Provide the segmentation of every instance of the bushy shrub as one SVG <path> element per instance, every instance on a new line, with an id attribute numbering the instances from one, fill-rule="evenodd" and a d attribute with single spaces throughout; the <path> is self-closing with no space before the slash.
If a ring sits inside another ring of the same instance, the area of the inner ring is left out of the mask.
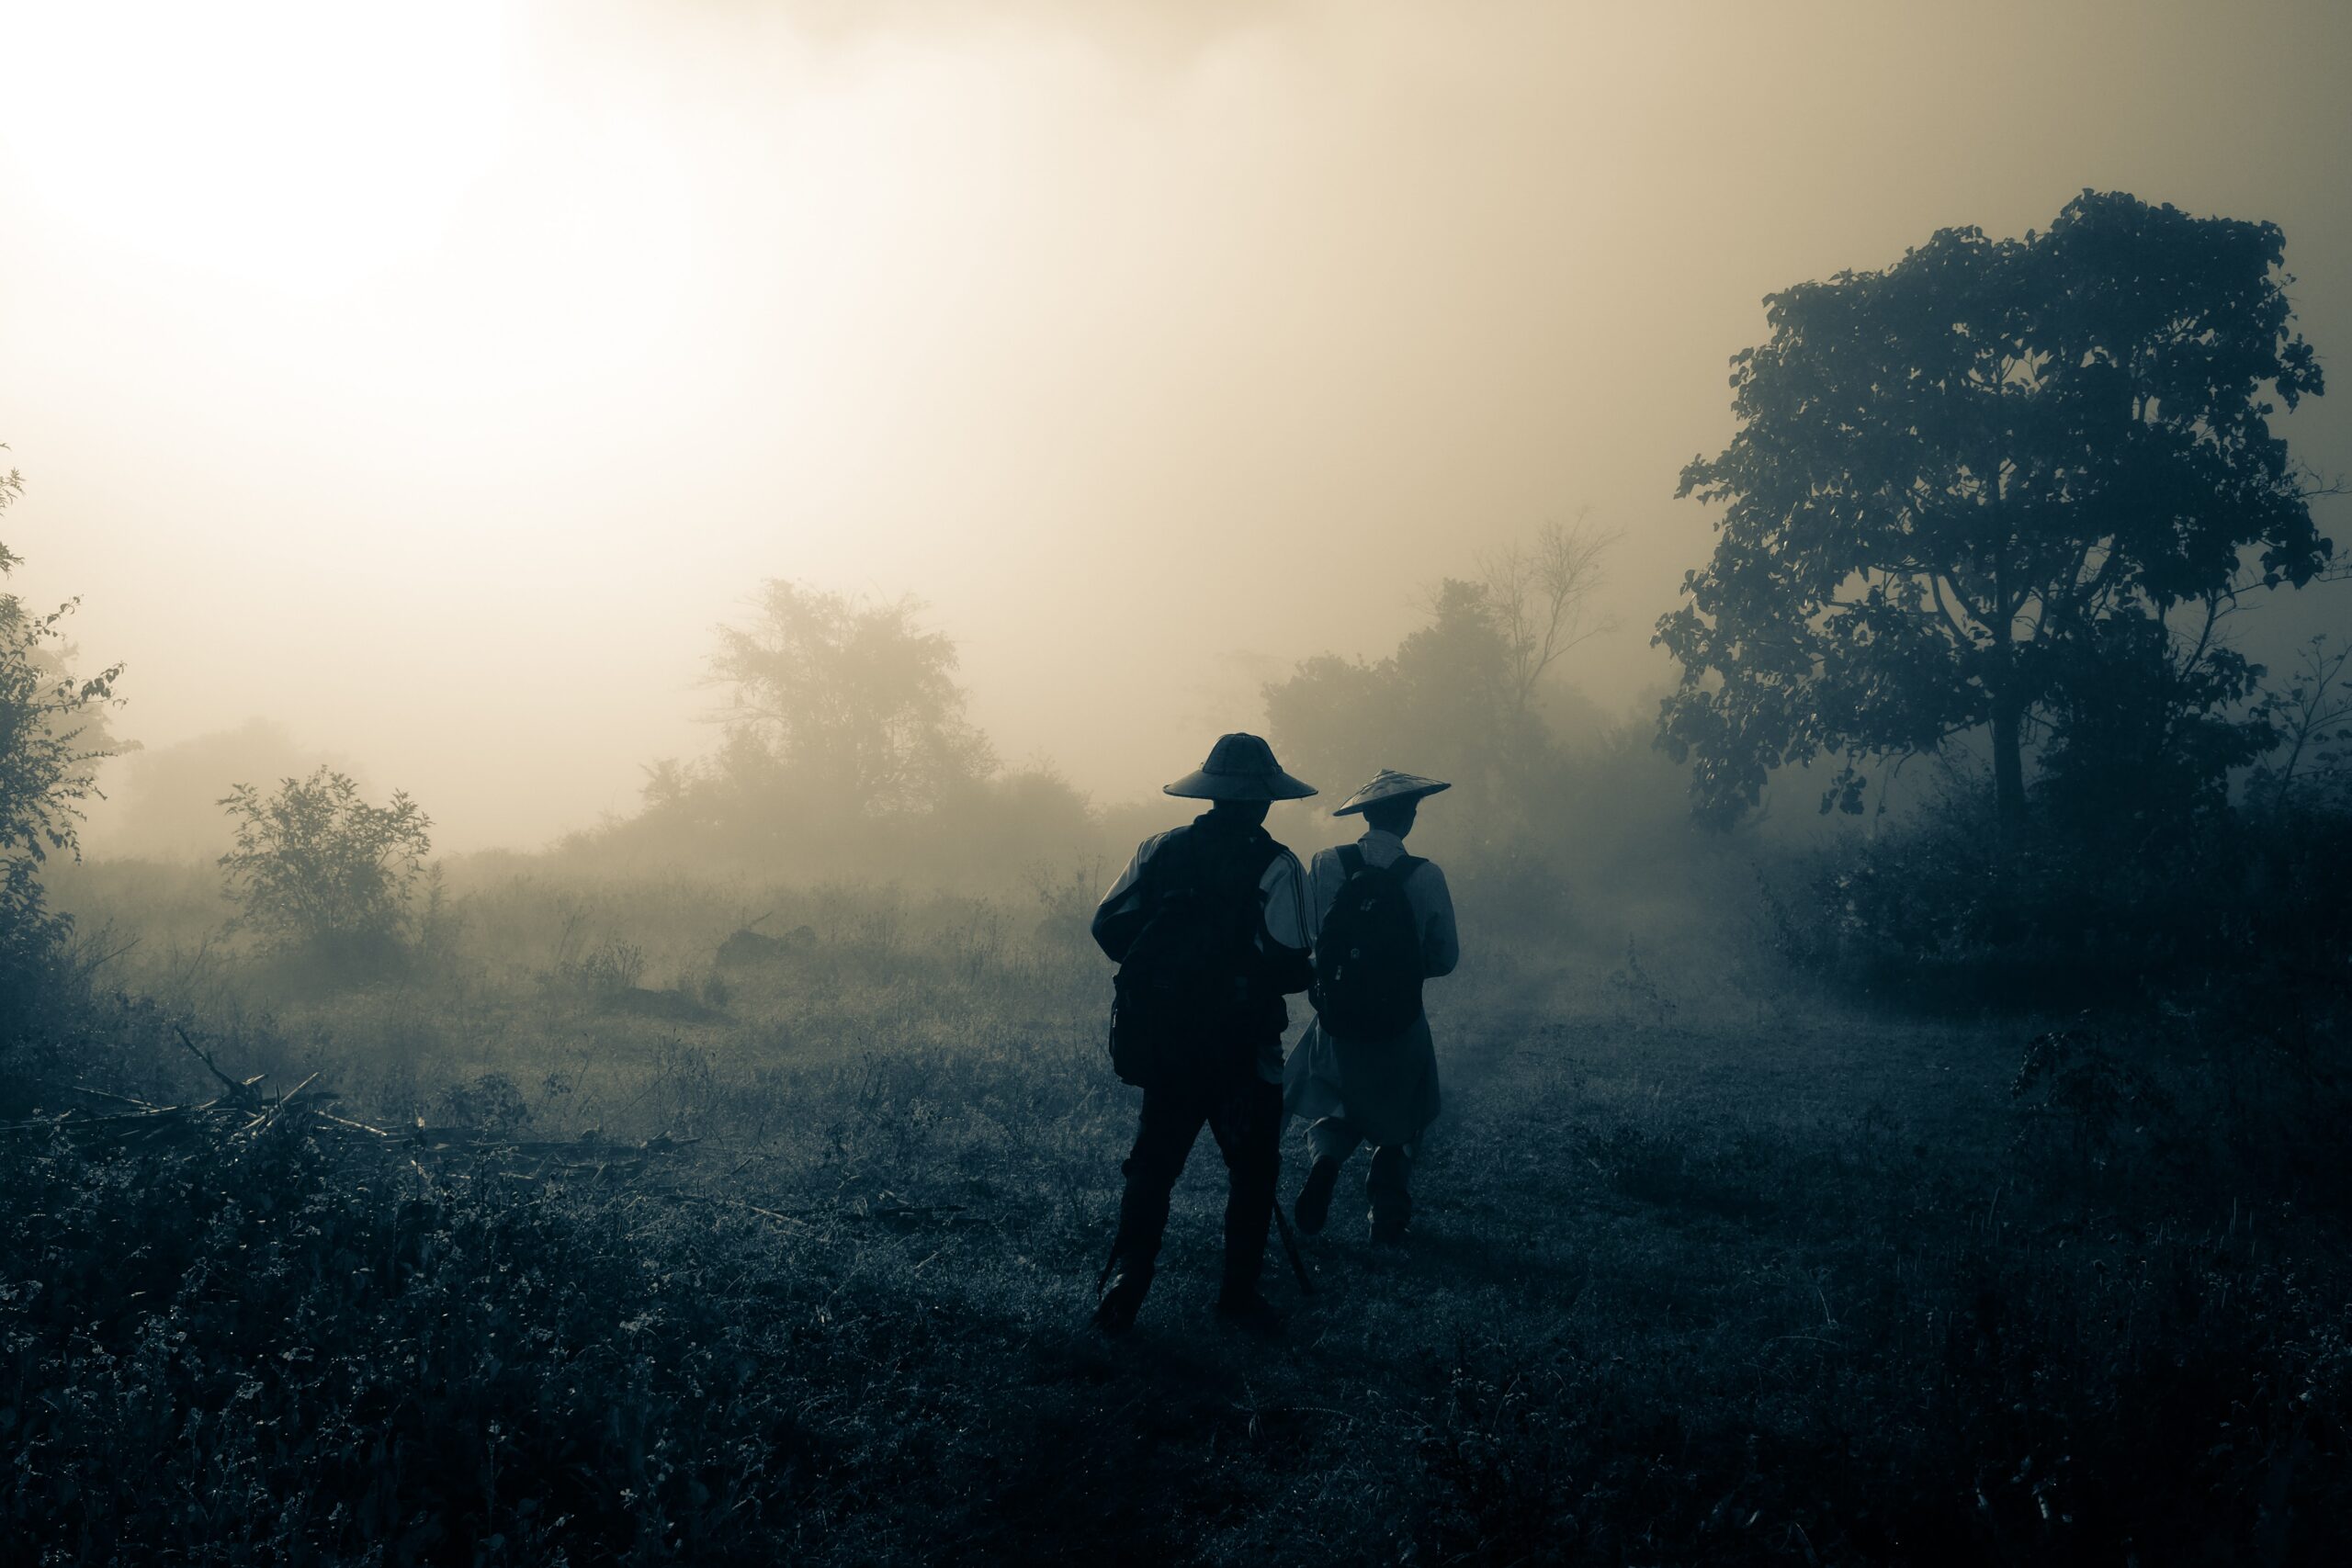
<path id="1" fill-rule="evenodd" d="M 430 819 L 405 793 L 395 792 L 389 806 L 378 807 L 363 798 L 351 777 L 323 765 L 304 780 L 286 779 L 276 793 L 266 797 L 252 784 L 240 784 L 220 802 L 235 823 L 236 848 L 220 858 L 231 895 L 240 905 L 239 923 L 261 932 L 272 945 L 339 968 L 377 966 L 398 952 L 410 931 L 412 901 L 430 849 Z"/>
<path id="2" fill-rule="evenodd" d="M 122 667 L 116 665 L 85 680 L 69 671 L 62 623 L 75 605 L 72 601 L 44 615 L 31 611 L 13 593 L 0 591 L 0 1049 L 30 1032 L 61 977 L 60 954 L 72 921 L 48 908 L 38 876 L 48 854 L 61 852 L 77 860 L 82 803 L 96 794 L 95 768 L 109 752 L 102 719 Z M 0 474 L 0 512 L 21 493 L 21 478 L 11 469 Z M 0 544 L 0 581 L 21 559 Z"/>
<path id="3" fill-rule="evenodd" d="M 1791 956 L 1875 994 L 1960 1007 L 2084 1007 L 2228 992 L 2241 1010 L 2274 994 L 2308 995 L 2312 985 L 2341 988 L 2352 940 L 2352 909 L 2332 868 L 2352 854 L 2352 813 L 2299 802 L 2290 809 L 2255 805 L 2201 815 L 2191 826 L 2151 818 L 2087 835 L 2062 823 L 2039 823 L 2001 848 L 1988 799 L 1962 791 L 1867 842 L 1818 853 L 1804 864 L 1805 895 L 1783 902 L 1781 939 Z"/>

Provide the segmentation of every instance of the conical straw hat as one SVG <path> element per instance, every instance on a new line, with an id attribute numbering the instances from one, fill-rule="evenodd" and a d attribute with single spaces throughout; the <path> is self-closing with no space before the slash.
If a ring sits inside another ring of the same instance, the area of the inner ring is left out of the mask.
<path id="1" fill-rule="evenodd" d="M 1268 743 L 1255 735 L 1236 732 L 1219 738 L 1201 768 L 1164 787 L 1164 794 L 1181 797 L 1237 801 L 1300 799 L 1316 795 L 1316 789 L 1281 769 Z"/>
<path id="2" fill-rule="evenodd" d="M 1385 768 L 1370 782 L 1356 791 L 1332 811 L 1333 816 L 1361 813 L 1366 807 L 1384 801 L 1420 798 L 1451 788 L 1450 783 Z"/>

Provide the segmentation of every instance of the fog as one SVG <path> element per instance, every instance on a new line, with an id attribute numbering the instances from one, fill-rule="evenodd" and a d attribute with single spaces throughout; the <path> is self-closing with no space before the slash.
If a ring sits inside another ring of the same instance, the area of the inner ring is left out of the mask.
<path id="1" fill-rule="evenodd" d="M 8 7 L 0 125 L 0 435 L 28 487 L 8 525 L 29 599 L 84 598 L 74 634 L 89 657 L 128 661 L 119 733 L 155 749 L 267 718 L 290 754 L 334 756 L 426 803 L 445 849 L 533 844 L 635 805 L 647 762 L 709 750 L 713 634 L 771 576 L 885 600 L 912 592 L 960 648 L 972 718 L 1008 761 L 1048 761 L 1102 802 L 1127 801 L 1194 765 L 1216 731 L 1262 723 L 1258 685 L 1315 653 L 1383 654 L 1413 625 L 1434 581 L 1578 509 L 1622 531 L 1604 598 L 1616 629 L 1578 648 L 1563 674 L 1609 714 L 1637 714 L 1669 671 L 1648 634 L 1708 547 L 1709 513 L 1672 496 L 1680 465 L 1730 434 L 1724 361 L 1765 334 L 1759 297 L 1799 280 L 1888 264 L 1945 225 L 2020 234 L 2087 186 L 2283 227 L 2301 329 L 2326 360 L 2352 343 L 2350 12 L 2339 6 L 1397 6 L 1332 2 L 1261 6 L 908 6 Z M 2323 474 L 2352 469 L 2352 400 L 2341 387 L 2278 426 Z M 2346 607 L 2341 585 L 2265 608 L 2249 644 Z"/>

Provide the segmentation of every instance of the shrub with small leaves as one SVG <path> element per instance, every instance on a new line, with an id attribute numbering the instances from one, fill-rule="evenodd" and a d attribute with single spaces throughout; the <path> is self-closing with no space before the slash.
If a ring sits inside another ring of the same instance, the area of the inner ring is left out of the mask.
<path id="1" fill-rule="evenodd" d="M 63 623 L 76 604 L 74 600 L 44 614 L 28 607 L 15 593 L 0 589 L 0 1046 L 36 1032 L 35 1018 L 57 975 L 56 956 L 71 928 L 69 919 L 47 908 L 39 878 L 42 863 L 52 851 L 78 859 L 81 805 L 97 793 L 95 769 L 111 751 L 103 722 L 121 665 L 79 680 L 70 671 Z M 21 478 L 11 468 L 0 472 L 0 512 L 22 492 Z M 21 561 L 0 543 L 0 581 Z"/>
<path id="2" fill-rule="evenodd" d="M 410 924 L 412 897 L 430 849 L 431 820 L 405 792 L 396 792 L 386 807 L 365 801 L 350 776 L 322 765 L 305 780 L 286 779 L 276 793 L 266 797 L 252 784 L 239 784 L 220 802 L 235 822 L 235 848 L 220 859 L 232 897 L 242 906 L 238 922 L 261 931 L 274 944 L 334 964 L 379 964 L 399 949 Z"/>

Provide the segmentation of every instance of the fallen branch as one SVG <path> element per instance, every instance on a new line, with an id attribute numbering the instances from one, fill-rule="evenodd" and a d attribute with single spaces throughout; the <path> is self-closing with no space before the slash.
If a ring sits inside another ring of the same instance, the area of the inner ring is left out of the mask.
<path id="1" fill-rule="evenodd" d="M 135 1107 L 144 1112 L 155 1112 L 179 1109 L 175 1106 L 159 1106 L 130 1097 L 78 1084 L 67 1086 L 72 1091 Z"/>
<path id="2" fill-rule="evenodd" d="M 266 1075 L 255 1075 L 242 1084 L 230 1078 L 218 1066 L 212 1057 L 195 1043 L 182 1026 L 175 1022 L 173 1029 L 178 1039 L 228 1090 L 232 1097 L 241 1097 L 249 1094 L 254 1085 L 258 1083 Z"/>
<path id="3" fill-rule="evenodd" d="M 390 1140 L 393 1135 L 387 1130 L 313 1108 L 311 1114 L 322 1122 L 351 1131 L 366 1134 L 380 1139 Z"/>
<path id="4" fill-rule="evenodd" d="M 274 1122 L 290 1101 L 302 1093 L 320 1075 L 314 1071 L 292 1090 L 282 1097 L 271 1107 L 232 1136 L 238 1138 L 257 1137 Z"/>

